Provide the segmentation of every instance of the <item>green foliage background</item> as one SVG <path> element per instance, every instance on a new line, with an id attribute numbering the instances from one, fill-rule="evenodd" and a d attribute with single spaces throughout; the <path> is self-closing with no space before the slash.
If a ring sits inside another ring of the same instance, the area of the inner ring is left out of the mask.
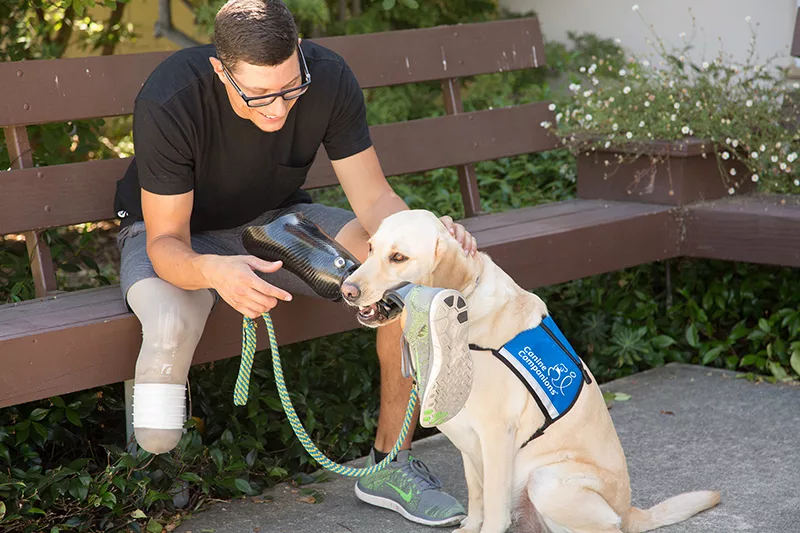
<path id="1" fill-rule="evenodd" d="M 9 533 L 41 531 L 159 531 L 214 498 L 249 496 L 290 477 L 303 484 L 315 467 L 294 436 L 279 404 L 267 352 L 257 355 L 249 404 L 235 408 L 231 397 L 238 366 L 237 358 L 194 367 L 190 374 L 192 416 L 183 439 L 172 453 L 160 456 L 126 451 L 122 384 L 113 385 L 0 410 L 0 530 Z M 800 370 L 800 277 L 792 269 L 712 261 L 678 260 L 653 264 L 537 289 L 570 339 L 601 382 L 674 361 L 740 370 L 754 379 L 796 379 Z M 320 449 L 336 461 L 360 457 L 372 443 L 378 414 L 379 382 L 373 332 L 359 330 L 282 348 L 285 375 L 296 410 Z M 364 1 L 362 14 L 340 22 L 334 14 L 338 3 L 315 0 L 291 1 L 304 32 L 331 35 L 493 19 L 505 16 L 492 1 L 397 1 Z M 566 97 L 560 89 L 570 72 L 616 50 L 616 44 L 588 35 L 572 35 L 569 43 L 547 43 L 548 69 L 481 76 L 462 81 L 466 109 L 471 110 L 548 99 L 561 103 Z M 476 164 L 484 209 L 493 212 L 569 199 L 575 195 L 576 161 L 566 149 Z M 31 127 L 35 162 L 45 165 L 131 153 L 129 118 Z M 68 290 L 117 282 L 112 231 L 87 225 L 47 231 L 59 269 L 59 286 Z M 49 5 L 44 19 L 21 0 L 0 4 L 0 18 L 16 22 L 0 29 L 1 60 L 60 57 L 59 23 L 70 6 Z M 371 125 L 434 116 L 444 113 L 439 85 L 434 83 L 366 90 Z M 393 186 L 412 208 L 424 208 L 458 217 L 463 214 L 455 169 L 442 169 L 428 173 L 390 178 Z M 0 300 L 24 300 L 34 296 L 25 247 L 8 238 L 0 243 Z M 96 27 L 81 38 L 89 48 L 106 31 L 106 40 L 124 39 L 129 29 Z M 197 1 L 197 22 L 209 26 L 219 2 Z M 318 202 L 348 206 L 339 188 L 314 192 Z M 0 169 L 11 165 L 6 152 L 1 151 Z"/>

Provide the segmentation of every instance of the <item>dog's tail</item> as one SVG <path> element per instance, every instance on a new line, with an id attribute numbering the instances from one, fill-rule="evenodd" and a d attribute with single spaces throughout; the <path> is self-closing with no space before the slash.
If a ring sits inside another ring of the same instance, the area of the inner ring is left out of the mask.
<path id="1" fill-rule="evenodd" d="M 640 533 L 683 521 L 700 512 L 715 506 L 720 502 L 720 493 L 715 491 L 695 491 L 681 494 L 670 498 L 648 509 L 644 510 L 635 507 L 631 507 L 629 512 L 623 523 L 622 529 L 627 533 Z"/>

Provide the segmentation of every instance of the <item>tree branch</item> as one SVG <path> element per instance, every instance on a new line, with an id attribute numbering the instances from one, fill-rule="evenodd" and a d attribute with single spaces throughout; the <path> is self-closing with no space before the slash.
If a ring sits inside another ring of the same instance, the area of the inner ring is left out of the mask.
<path id="1" fill-rule="evenodd" d="M 116 27 L 120 24 L 127 3 L 117 2 L 115 9 L 112 12 L 108 20 L 104 30 L 104 41 L 101 52 L 102 55 L 112 55 L 114 52 L 119 40 L 111 37 Z"/>
<path id="2" fill-rule="evenodd" d="M 73 6 L 71 4 L 65 11 L 62 21 L 62 25 L 52 42 L 59 47 L 60 51 L 59 56 L 62 55 L 65 50 L 73 31 L 73 25 L 75 13 Z"/>
<path id="3" fill-rule="evenodd" d="M 159 17 L 154 26 L 154 36 L 167 38 L 167 39 L 184 48 L 199 45 L 200 43 L 174 27 L 172 24 L 171 11 L 171 0 L 159 0 Z"/>

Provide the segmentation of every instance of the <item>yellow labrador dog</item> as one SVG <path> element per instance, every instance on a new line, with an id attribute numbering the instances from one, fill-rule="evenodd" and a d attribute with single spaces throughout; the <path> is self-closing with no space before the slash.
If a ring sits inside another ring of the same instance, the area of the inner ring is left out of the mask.
<path id="1" fill-rule="evenodd" d="M 642 532 L 682 521 L 719 503 L 719 492 L 701 491 L 680 494 L 644 511 L 631 505 L 631 491 L 625 456 L 599 387 L 587 367 L 583 376 L 588 381 L 567 413 L 538 435 L 547 417 L 527 387 L 491 351 L 473 350 L 474 381 L 464 409 L 438 427 L 462 453 L 468 492 L 468 516 L 457 533 L 503 533 L 513 524 L 516 532 L 627 533 Z M 498 350 L 523 331 L 538 327 L 549 313 L 542 299 L 522 289 L 483 252 L 469 258 L 435 215 L 426 211 L 403 211 L 387 218 L 372 238 L 369 258 L 345 282 L 358 287 L 361 296 L 350 304 L 361 307 L 362 324 L 375 327 L 383 324 L 370 309 L 385 292 L 403 282 L 457 290 L 465 296 L 469 311 L 469 344 Z"/>

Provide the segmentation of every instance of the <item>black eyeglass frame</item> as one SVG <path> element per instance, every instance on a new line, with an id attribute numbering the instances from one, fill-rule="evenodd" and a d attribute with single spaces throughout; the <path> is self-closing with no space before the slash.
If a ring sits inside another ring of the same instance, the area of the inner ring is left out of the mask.
<path id="1" fill-rule="evenodd" d="M 220 61 L 225 75 L 247 106 L 252 108 L 259 107 L 264 107 L 273 103 L 277 97 L 281 97 L 286 101 L 293 100 L 303 95 L 306 91 L 311 82 L 311 76 L 301 47 L 298 44 L 297 48 L 300 60 L 301 67 L 301 83 L 299 86 L 290 88 L 282 91 L 265 95 L 253 97 L 247 96 L 241 89 L 235 81 L 225 65 Z M 297 94 L 287 98 L 286 95 L 300 90 L 305 89 Z M 269 102 L 262 102 L 268 98 Z M 259 103 L 250 103 L 260 101 Z"/>

